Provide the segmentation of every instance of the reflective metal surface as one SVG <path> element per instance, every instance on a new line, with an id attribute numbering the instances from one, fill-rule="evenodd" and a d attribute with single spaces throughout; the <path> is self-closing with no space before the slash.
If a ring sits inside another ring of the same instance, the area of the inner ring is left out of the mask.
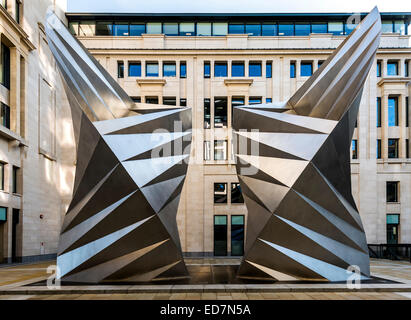
<path id="1" fill-rule="evenodd" d="M 70 33 L 53 13 L 49 12 L 46 21 L 45 28 L 50 48 L 57 62 L 71 107 L 77 150 L 77 161 L 73 197 L 62 226 L 57 258 L 58 278 L 68 282 L 98 283 L 104 281 L 149 281 L 153 279 L 184 277 L 188 274 L 182 255 L 176 219 L 180 195 L 184 183 L 190 151 L 191 137 L 191 108 L 169 108 L 140 115 L 131 110 L 135 105 L 117 83 Z"/>
<path id="2" fill-rule="evenodd" d="M 378 9 L 374 8 L 352 33 L 287 102 L 278 104 L 257 105 L 234 108 L 233 126 L 235 131 L 237 171 L 248 211 L 248 215 L 245 254 L 238 272 L 239 277 L 270 277 L 282 281 L 314 279 L 318 280 L 344 281 L 352 275 L 346 268 L 353 265 L 358 266 L 363 278 L 370 276 L 368 250 L 364 229 L 351 190 L 350 147 L 364 84 L 375 58 L 381 32 L 381 23 Z M 257 144 L 257 154 L 252 149 L 252 144 Z M 247 145 L 246 151 L 241 145 Z M 253 132 L 257 128 L 259 133 Z"/>

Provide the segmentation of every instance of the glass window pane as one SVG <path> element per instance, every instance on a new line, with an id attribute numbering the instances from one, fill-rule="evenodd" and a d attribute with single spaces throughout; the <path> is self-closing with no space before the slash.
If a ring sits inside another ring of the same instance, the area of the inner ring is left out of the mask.
<path id="1" fill-rule="evenodd" d="M 387 219 L 386 223 L 389 224 L 397 224 L 401 223 L 399 221 L 399 214 L 387 214 Z"/>
<path id="2" fill-rule="evenodd" d="M 147 34 L 161 34 L 162 32 L 161 27 L 161 23 L 155 23 L 151 22 L 153 23 L 147 23 L 146 25 L 147 31 L 146 29 Z"/>
<path id="3" fill-rule="evenodd" d="M 186 78 L 186 73 L 187 69 L 186 66 L 186 62 L 180 62 L 180 78 Z"/>
<path id="4" fill-rule="evenodd" d="M 244 62 L 233 62 L 232 65 L 232 77 L 243 77 L 245 75 L 244 66 Z"/>
<path id="5" fill-rule="evenodd" d="M 305 36 L 310 34 L 310 24 L 308 23 L 296 23 L 295 26 L 295 35 L 298 36 Z"/>
<path id="6" fill-rule="evenodd" d="M 232 216 L 231 219 L 231 223 L 234 225 L 243 225 L 244 223 L 244 216 Z"/>
<path id="7" fill-rule="evenodd" d="M 201 22 L 199 23 L 197 23 L 197 35 L 200 36 L 211 36 L 211 23 Z"/>
<path id="8" fill-rule="evenodd" d="M 0 163 L 0 190 L 4 190 L 4 163 Z"/>
<path id="9" fill-rule="evenodd" d="M 241 190 L 241 187 L 239 183 L 231 183 L 231 203 L 244 203 L 244 201 Z"/>
<path id="10" fill-rule="evenodd" d="M 394 182 L 388 181 L 386 183 L 386 202 L 398 202 L 398 182 Z"/>
<path id="11" fill-rule="evenodd" d="M 204 62 L 204 78 L 210 78 L 211 69 L 210 64 L 210 62 Z"/>
<path id="12" fill-rule="evenodd" d="M 352 140 L 352 159 L 358 159 L 358 147 L 357 140 Z"/>
<path id="13" fill-rule="evenodd" d="M 182 36 L 190 36 L 195 35 L 195 26 L 194 22 L 186 22 L 184 23 L 180 23 L 180 30 L 179 34 Z"/>
<path id="14" fill-rule="evenodd" d="M 214 203 L 227 203 L 227 183 L 214 183 Z M 219 220 L 219 224 L 223 224 L 224 222 L 224 220 Z M 226 225 L 226 221 L 225 219 L 225 223 Z"/>
<path id="15" fill-rule="evenodd" d="M 317 23 L 312 23 L 311 27 L 312 29 L 311 33 L 326 33 L 328 32 L 327 27 L 327 23 L 325 22 L 315 22 Z"/>
<path id="16" fill-rule="evenodd" d="M 118 66 L 118 78 L 124 78 L 124 62 L 120 61 L 117 62 Z"/>
<path id="17" fill-rule="evenodd" d="M 97 22 L 96 25 L 96 35 L 101 35 L 103 36 L 112 35 L 112 27 L 113 27 L 111 22 Z"/>
<path id="18" fill-rule="evenodd" d="M 295 78 L 296 76 L 296 67 L 295 62 L 291 62 L 290 65 L 290 78 Z"/>
<path id="19" fill-rule="evenodd" d="M 140 77 L 141 75 L 141 63 L 131 62 L 129 62 L 129 68 L 128 73 L 129 77 Z"/>
<path id="20" fill-rule="evenodd" d="M 81 21 L 79 25 L 79 36 L 94 36 L 96 32 L 96 26 L 95 22 L 91 21 Z"/>
<path id="21" fill-rule="evenodd" d="M 278 35 L 283 36 L 293 36 L 294 34 L 294 27 L 293 23 L 279 23 L 278 28 Z"/>
<path id="22" fill-rule="evenodd" d="M 215 64 L 214 73 L 214 77 L 227 77 L 227 62 L 216 62 Z"/>
<path id="23" fill-rule="evenodd" d="M 388 139 L 388 158 L 398 158 L 398 139 Z"/>
<path id="24" fill-rule="evenodd" d="M 149 77 L 157 77 L 159 75 L 158 64 L 159 63 L 147 63 L 146 66 L 146 76 Z"/>
<path id="25" fill-rule="evenodd" d="M 218 140 L 214 141 L 214 160 L 227 160 L 227 141 L 216 141 Z"/>
<path id="26" fill-rule="evenodd" d="M 244 24 L 236 23 L 234 24 L 230 23 L 228 27 L 228 33 L 231 34 L 244 34 L 245 32 L 245 28 Z"/>
<path id="27" fill-rule="evenodd" d="M 335 35 L 342 35 L 344 33 L 343 30 L 343 22 L 328 22 L 328 33 L 331 33 Z"/>
<path id="28" fill-rule="evenodd" d="M 140 35 L 146 33 L 145 28 L 145 24 L 130 24 L 130 36 L 142 36 Z"/>
<path id="29" fill-rule="evenodd" d="M 78 35 L 79 23 L 77 22 L 70 22 L 69 25 L 69 30 L 72 35 Z"/>
<path id="30" fill-rule="evenodd" d="M 0 221 L 7 221 L 7 208 L 3 207 L 0 207 Z"/>
<path id="31" fill-rule="evenodd" d="M 166 77 L 175 77 L 176 75 L 176 64 L 174 63 L 164 63 L 163 66 L 163 76 Z"/>
<path id="32" fill-rule="evenodd" d="M 211 114 L 210 103 L 210 99 L 206 99 L 208 98 L 204 99 L 204 127 L 205 129 L 209 129 L 211 126 Z"/>
<path id="33" fill-rule="evenodd" d="M 246 34 L 253 36 L 261 36 L 261 24 L 247 24 L 246 27 Z"/>
<path id="34" fill-rule="evenodd" d="M 216 36 L 222 36 L 227 35 L 228 31 L 228 23 L 213 23 L 213 35 Z"/>
<path id="35" fill-rule="evenodd" d="M 262 24 L 262 36 L 276 36 L 277 34 L 277 25 L 273 23 L 271 24 L 266 23 L 268 24 Z"/>
<path id="36" fill-rule="evenodd" d="M 214 216 L 214 224 L 217 225 L 227 225 L 227 216 L 221 216 L 223 215 L 217 216 L 218 215 Z"/>
<path id="37" fill-rule="evenodd" d="M 397 97 L 390 97 L 388 100 L 388 126 L 398 126 L 398 101 Z"/>
<path id="38" fill-rule="evenodd" d="M 312 63 L 302 62 L 301 64 L 300 71 L 300 75 L 303 76 L 311 76 L 312 74 Z"/>
<path id="39" fill-rule="evenodd" d="M 261 97 L 249 97 L 249 105 L 257 104 L 261 104 L 262 100 Z"/>
<path id="40" fill-rule="evenodd" d="M 401 33 L 399 34 L 403 35 L 405 34 L 405 30 L 406 26 L 403 20 L 396 20 L 398 21 L 394 21 L 394 32 L 397 33 Z"/>
<path id="41" fill-rule="evenodd" d="M 381 127 L 381 97 L 377 97 L 376 108 L 376 121 L 377 121 L 376 125 L 377 127 Z"/>
<path id="42" fill-rule="evenodd" d="M 217 127 L 226 127 L 227 125 L 227 98 L 225 97 L 216 97 L 214 100 L 214 126 Z"/>
<path id="43" fill-rule="evenodd" d="M 386 21 L 382 21 L 382 32 L 385 33 L 392 33 L 393 31 L 393 22 L 391 21 L 384 20 Z"/>
<path id="44" fill-rule="evenodd" d="M 260 77 L 262 74 L 261 66 L 261 62 L 250 62 L 249 65 L 249 76 L 252 77 Z"/>
<path id="45" fill-rule="evenodd" d="M 272 78 L 272 64 L 271 62 L 267 62 L 266 65 L 266 78 Z"/>
<path id="46" fill-rule="evenodd" d="M 177 36 L 178 34 L 178 23 L 163 23 L 163 33 L 168 36 Z"/>
<path id="47" fill-rule="evenodd" d="M 396 62 L 388 62 L 387 65 L 387 75 L 391 76 L 396 75 L 398 75 L 398 63 Z"/>
<path id="48" fill-rule="evenodd" d="M 116 36 L 128 36 L 129 34 L 129 26 L 128 22 L 124 22 L 126 23 L 115 23 L 113 26 L 113 35 Z"/>

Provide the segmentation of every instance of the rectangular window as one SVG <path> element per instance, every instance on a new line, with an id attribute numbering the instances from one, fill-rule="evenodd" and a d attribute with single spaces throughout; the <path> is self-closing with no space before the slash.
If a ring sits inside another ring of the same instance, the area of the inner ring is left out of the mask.
<path id="1" fill-rule="evenodd" d="M 133 96 L 131 97 L 130 97 L 133 101 L 135 103 L 141 103 L 141 97 L 139 96 Z"/>
<path id="2" fill-rule="evenodd" d="M 404 75 L 405 77 L 409 77 L 409 62 L 408 60 L 404 62 Z"/>
<path id="3" fill-rule="evenodd" d="M 375 158 L 380 159 L 381 159 L 381 139 L 377 139 L 377 149 L 376 151 L 377 157 Z"/>
<path id="4" fill-rule="evenodd" d="M 381 62 L 379 61 L 377 61 L 376 75 L 377 77 L 381 77 Z"/>
<path id="5" fill-rule="evenodd" d="M 145 103 L 150 104 L 158 104 L 159 102 L 158 97 L 156 96 L 149 96 L 145 97 Z"/>
<path id="6" fill-rule="evenodd" d="M 357 140 L 353 139 L 355 140 L 352 140 L 352 159 L 358 159 L 358 144 Z"/>
<path id="7" fill-rule="evenodd" d="M 178 23 L 163 23 L 163 33 L 168 36 L 175 36 L 179 35 L 178 28 Z"/>
<path id="8" fill-rule="evenodd" d="M 328 32 L 327 27 L 327 23 L 325 22 L 315 22 L 311 24 L 311 32 L 314 33 L 326 33 Z"/>
<path id="9" fill-rule="evenodd" d="M 75 36 L 79 35 L 78 29 L 79 27 L 79 22 L 69 22 L 69 25 L 68 25 L 70 33 Z"/>
<path id="10" fill-rule="evenodd" d="M 176 77 L 176 63 L 174 62 L 164 62 L 163 65 L 163 77 Z"/>
<path id="11" fill-rule="evenodd" d="M 211 69 L 210 64 L 210 62 L 204 62 L 204 78 L 210 78 Z"/>
<path id="12" fill-rule="evenodd" d="M 232 66 L 231 75 L 233 77 L 244 77 L 245 73 L 245 71 L 244 62 L 232 62 Z"/>
<path id="13" fill-rule="evenodd" d="M 382 114 L 381 109 L 381 97 L 377 97 L 376 104 L 376 125 L 377 127 L 381 127 L 381 118 Z"/>
<path id="14" fill-rule="evenodd" d="M 395 21 L 394 22 L 394 33 L 398 33 L 402 35 L 405 35 L 406 24 L 405 23 L 403 20 L 397 20 Z"/>
<path id="15" fill-rule="evenodd" d="M 5 171 L 5 164 L 0 162 L 0 190 L 4 190 L 5 186 L 5 179 L 4 175 Z"/>
<path id="16" fill-rule="evenodd" d="M 163 97 L 163 105 L 177 106 L 176 105 L 176 97 Z"/>
<path id="17" fill-rule="evenodd" d="M 117 62 L 118 70 L 118 78 L 124 78 L 124 63 L 123 61 L 119 61 Z"/>
<path id="18" fill-rule="evenodd" d="M 393 22 L 390 20 L 383 20 L 382 23 L 382 32 L 385 33 L 392 33 L 393 31 Z"/>
<path id="19" fill-rule="evenodd" d="M 149 77 L 158 77 L 159 75 L 159 67 L 157 62 L 148 62 L 150 63 L 146 63 L 146 76 Z"/>
<path id="20" fill-rule="evenodd" d="M 139 24 L 131 23 L 129 29 L 130 36 L 140 36 L 145 33 L 146 33 L 146 25 L 144 24 Z"/>
<path id="21" fill-rule="evenodd" d="M 108 22 L 98 21 L 96 23 L 96 35 L 99 36 L 109 36 L 113 35 L 113 26 L 112 22 Z"/>
<path id="22" fill-rule="evenodd" d="M 0 207 L 0 222 L 4 222 L 7 221 L 7 208 L 5 207 Z"/>
<path id="23" fill-rule="evenodd" d="M 398 97 L 389 97 L 388 100 L 388 126 L 398 126 Z"/>
<path id="24" fill-rule="evenodd" d="M 128 65 L 128 76 L 131 77 L 141 77 L 141 63 L 139 62 L 129 62 Z"/>
<path id="25" fill-rule="evenodd" d="M 197 24 L 197 35 L 200 36 L 211 36 L 211 23 L 204 22 L 200 22 L 198 23 Z"/>
<path id="26" fill-rule="evenodd" d="M 223 36 L 227 35 L 228 31 L 228 23 L 213 23 L 212 28 L 213 26 L 213 36 Z"/>
<path id="27" fill-rule="evenodd" d="M 244 200 L 242 195 L 240 183 L 231 183 L 231 203 L 244 203 Z"/>
<path id="28" fill-rule="evenodd" d="M 388 139 L 388 158 L 398 158 L 399 156 L 399 139 Z"/>
<path id="29" fill-rule="evenodd" d="M 214 126 L 222 128 L 227 126 L 227 97 L 215 97 L 214 100 Z"/>
<path id="30" fill-rule="evenodd" d="M 15 0 L 15 18 L 17 23 L 20 24 L 20 5 L 21 5 L 19 0 Z"/>
<path id="31" fill-rule="evenodd" d="M 227 203 L 227 195 L 228 197 L 227 188 L 227 183 L 214 183 L 214 203 L 219 203 L 217 204 L 223 203 Z"/>
<path id="32" fill-rule="evenodd" d="M 303 77 L 307 76 L 311 76 L 312 74 L 312 62 L 301 62 L 300 69 L 300 75 Z"/>
<path id="33" fill-rule="evenodd" d="M 249 77 L 261 77 L 262 75 L 262 69 L 261 62 L 250 62 L 249 65 Z"/>
<path id="34" fill-rule="evenodd" d="M 344 33 L 343 26 L 343 22 L 328 22 L 328 33 L 331 33 L 335 35 L 343 35 Z"/>
<path id="35" fill-rule="evenodd" d="M 294 62 L 290 62 L 290 78 L 296 78 L 296 63 Z"/>
<path id="36" fill-rule="evenodd" d="M 398 62 L 394 61 L 389 62 L 387 64 L 387 75 L 390 76 L 394 76 L 398 75 Z"/>
<path id="37" fill-rule="evenodd" d="M 82 21 L 79 23 L 79 27 L 78 32 L 79 36 L 94 36 L 96 33 L 96 23 L 93 21 Z"/>
<path id="38" fill-rule="evenodd" d="M 117 22 L 113 24 L 113 35 L 116 36 L 129 36 L 129 23 L 127 22 Z"/>
<path id="39" fill-rule="evenodd" d="M 323 60 L 319 60 L 317 65 L 319 69 L 321 67 L 324 62 Z"/>
<path id="40" fill-rule="evenodd" d="M 210 103 L 210 99 L 206 98 L 205 100 L 204 98 L 204 128 L 207 129 L 211 128 L 211 114 Z"/>
<path id="41" fill-rule="evenodd" d="M 387 240 L 387 244 L 398 244 L 399 240 L 399 233 L 400 215 L 398 214 L 387 214 L 386 231 Z"/>
<path id="42" fill-rule="evenodd" d="M 262 98 L 260 97 L 249 97 L 249 105 L 261 104 L 262 102 Z"/>
<path id="43" fill-rule="evenodd" d="M 231 218 L 231 256 L 242 256 L 244 253 L 244 215 L 232 215 Z"/>
<path id="44" fill-rule="evenodd" d="M 146 24 L 146 30 L 147 34 L 161 34 L 162 32 L 162 24 L 160 23 L 155 22 L 151 22 Z"/>
<path id="45" fill-rule="evenodd" d="M 311 28 L 309 23 L 296 23 L 295 26 L 295 35 L 298 36 L 306 36 L 310 34 L 311 30 L 310 30 Z"/>
<path id="46" fill-rule="evenodd" d="M 261 36 L 261 24 L 246 24 L 246 34 L 247 34 L 251 36 Z"/>
<path id="47" fill-rule="evenodd" d="M 179 28 L 179 35 L 182 36 L 194 36 L 195 34 L 195 26 L 194 22 L 186 22 L 184 23 L 180 23 Z"/>
<path id="48" fill-rule="evenodd" d="M 181 61 L 180 64 L 180 78 L 186 78 L 187 74 L 187 70 L 186 63 L 185 61 Z"/>
<path id="49" fill-rule="evenodd" d="M 357 25 L 358 24 L 350 23 L 345 23 L 344 30 L 346 35 L 348 35 L 354 30 Z"/>
<path id="50" fill-rule="evenodd" d="M 0 65 L 0 73 L 1 71 L 0 78 L 0 83 L 5 87 L 10 90 L 10 49 L 5 44 L 1 43 Z"/>
<path id="51" fill-rule="evenodd" d="M 214 143 L 214 160 L 227 160 L 227 141 L 225 140 L 215 140 Z"/>
<path id="52" fill-rule="evenodd" d="M 266 103 L 272 103 L 272 98 L 266 98 Z"/>
<path id="53" fill-rule="evenodd" d="M 230 23 L 228 26 L 228 33 L 231 34 L 244 34 L 245 32 L 245 25 L 242 23 Z"/>
<path id="54" fill-rule="evenodd" d="M 266 24 L 262 24 L 262 36 L 277 36 L 277 25 L 274 23 L 264 23 Z"/>
<path id="55" fill-rule="evenodd" d="M 181 98 L 180 101 L 180 106 L 187 106 L 187 99 L 185 98 Z"/>
<path id="56" fill-rule="evenodd" d="M 266 62 L 266 78 L 272 78 L 272 62 Z"/>
<path id="57" fill-rule="evenodd" d="M 214 77 L 227 77 L 227 62 L 215 62 L 214 69 Z"/>
<path id="58" fill-rule="evenodd" d="M 215 216 L 214 217 L 214 256 L 226 256 L 227 254 L 227 216 L 225 215 L 217 215 Z"/>
<path id="59" fill-rule="evenodd" d="M 409 156 L 409 139 L 406 139 L 406 157 L 408 160 Z"/>
<path id="60" fill-rule="evenodd" d="M 292 23 L 279 23 L 278 26 L 278 35 L 281 36 L 293 36 L 294 34 L 294 24 Z"/>
<path id="61" fill-rule="evenodd" d="M 386 184 L 386 202 L 398 202 L 399 197 L 398 196 L 399 182 L 397 181 L 393 182 L 391 181 L 387 181 Z"/>
<path id="62" fill-rule="evenodd" d="M 7 128 L 10 129 L 10 107 L 7 105 L 3 103 L 1 103 L 0 118 L 0 125 L 2 125 Z"/>
<path id="63" fill-rule="evenodd" d="M 204 141 L 204 160 L 206 161 L 211 160 L 211 150 L 210 141 Z"/>
<path id="64" fill-rule="evenodd" d="M 19 190 L 18 180 L 19 176 L 19 168 L 15 166 L 14 165 L 12 171 L 13 169 L 12 186 L 12 192 L 15 193 L 20 193 L 18 192 Z"/>
<path id="65" fill-rule="evenodd" d="M 406 97 L 405 100 L 405 117 L 406 127 L 409 127 L 409 97 Z"/>

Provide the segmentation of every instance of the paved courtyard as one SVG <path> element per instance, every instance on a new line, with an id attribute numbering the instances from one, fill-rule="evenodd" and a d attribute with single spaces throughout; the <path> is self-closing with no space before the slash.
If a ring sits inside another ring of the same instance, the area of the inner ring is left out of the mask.
<path id="1" fill-rule="evenodd" d="M 0 267 L 0 300 L 85 300 L 191 300 L 216 300 L 335 300 L 411 300 L 411 263 L 404 261 L 377 260 L 371 259 L 371 271 L 373 276 L 397 282 L 398 283 L 362 284 L 361 289 L 353 290 L 347 289 L 345 284 L 331 284 L 327 283 L 321 284 L 284 284 L 278 283 L 272 284 L 214 285 L 161 285 L 157 286 L 129 285 L 123 286 L 119 285 L 101 286 L 63 286 L 61 290 L 50 290 L 44 285 L 32 285 L 38 282 L 44 281 L 52 274 L 47 272 L 48 267 L 55 264 L 55 261 L 32 264 Z M 212 265 L 226 265 L 236 263 L 234 259 L 185 259 L 188 267 L 199 265 L 207 266 Z"/>

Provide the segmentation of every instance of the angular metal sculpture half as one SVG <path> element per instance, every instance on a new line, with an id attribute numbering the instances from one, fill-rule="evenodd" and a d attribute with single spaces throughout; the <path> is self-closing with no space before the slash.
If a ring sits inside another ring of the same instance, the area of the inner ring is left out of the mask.
<path id="1" fill-rule="evenodd" d="M 170 108 L 157 110 L 141 115 L 131 110 L 135 105 L 129 97 L 104 69 L 70 33 L 54 13 L 48 12 L 45 28 L 49 46 L 57 62 L 71 109 L 77 149 L 77 163 L 72 201 L 65 216 L 60 238 L 57 261 L 58 277 L 63 281 L 74 282 L 98 283 L 104 281 L 149 281 L 161 278 L 183 277 L 188 275 L 182 256 L 176 218 L 180 195 L 187 169 L 191 140 L 191 108 Z"/>
<path id="2" fill-rule="evenodd" d="M 310 279 L 336 281 L 345 281 L 351 274 L 346 272 L 350 265 L 358 266 L 363 278 L 369 277 L 369 258 L 365 232 L 351 190 L 350 159 L 350 146 L 360 104 L 363 86 L 375 58 L 381 32 L 381 23 L 378 9 L 374 8 L 336 50 L 286 103 L 239 107 L 234 109 L 234 126 L 237 150 L 237 171 L 248 212 L 245 254 L 238 273 L 238 277 L 271 277 L 281 281 Z"/>

